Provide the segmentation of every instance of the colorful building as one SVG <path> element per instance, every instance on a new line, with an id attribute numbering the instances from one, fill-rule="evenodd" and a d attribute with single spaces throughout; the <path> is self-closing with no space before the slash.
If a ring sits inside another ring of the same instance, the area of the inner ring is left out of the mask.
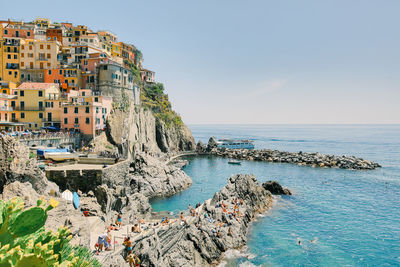
<path id="1" fill-rule="evenodd" d="M 79 90 L 77 95 L 70 94 L 67 102 L 62 103 L 61 108 L 61 128 L 68 130 L 78 130 L 85 135 L 90 136 L 94 136 L 100 134 L 105 128 L 107 116 L 109 115 L 112 107 L 112 98 L 105 96 L 93 94 L 92 90 Z"/>
<path id="2" fill-rule="evenodd" d="M 44 126 L 44 122 L 54 122 L 57 116 L 60 117 L 59 112 L 53 115 L 54 105 L 53 103 L 53 108 L 46 109 L 46 103 L 58 100 L 60 97 L 60 91 L 57 84 L 51 83 L 23 83 L 13 91 L 18 98 L 10 101 L 10 106 L 14 109 L 11 113 L 11 121 L 23 123 L 28 126 L 26 128 L 33 130 L 37 130 Z M 56 108 L 59 108 L 59 104 L 57 104 Z"/>
<path id="3" fill-rule="evenodd" d="M 23 38 L 21 39 L 30 38 L 34 38 L 34 30 L 33 26 L 24 25 L 24 23 L 22 22 L 12 22 L 10 21 L 7 25 L 3 27 L 3 37 L 18 38 Z"/>
<path id="4" fill-rule="evenodd" d="M 58 60 L 58 54 L 60 50 L 61 43 L 57 41 L 43 41 L 31 39 L 27 39 L 25 40 L 21 40 L 20 47 L 20 69 L 50 69 L 57 68 L 59 63 Z"/>
<path id="5" fill-rule="evenodd" d="M 19 55 L 20 49 L 20 39 L 18 38 L 4 37 L 1 46 L 2 60 L 0 68 L 1 73 L 0 76 L 0 80 L 9 81 L 17 83 L 21 82 L 20 81 L 20 53 Z"/>
<path id="6" fill-rule="evenodd" d="M 141 74 L 141 78 L 143 82 L 148 83 L 154 83 L 155 81 L 155 72 L 152 71 L 147 69 L 142 69 Z"/>
<path id="7" fill-rule="evenodd" d="M 45 71 L 44 74 L 44 79 L 45 83 L 54 83 L 58 84 L 62 92 L 68 92 L 77 90 L 82 87 L 81 86 L 81 70 L 76 68 L 66 68 L 64 69 L 61 68 L 57 69 L 50 69 Z"/>

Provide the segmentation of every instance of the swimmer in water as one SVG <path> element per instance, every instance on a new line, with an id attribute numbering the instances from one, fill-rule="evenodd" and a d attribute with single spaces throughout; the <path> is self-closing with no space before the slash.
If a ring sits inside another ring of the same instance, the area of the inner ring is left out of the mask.
<path id="1" fill-rule="evenodd" d="M 318 238 L 316 237 L 315 236 L 313 240 L 310 240 L 310 243 L 315 243 L 313 244 L 317 243 Z"/>
<path id="2" fill-rule="evenodd" d="M 302 245 L 301 238 L 297 238 L 298 242 L 297 240 L 298 245 Z"/>

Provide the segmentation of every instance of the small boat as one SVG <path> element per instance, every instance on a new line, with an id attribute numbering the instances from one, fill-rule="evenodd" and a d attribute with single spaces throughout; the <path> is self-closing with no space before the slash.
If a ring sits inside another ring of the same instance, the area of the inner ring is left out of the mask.
<path id="1" fill-rule="evenodd" d="M 229 160 L 228 163 L 229 164 L 241 165 L 241 162 L 236 160 Z"/>
<path id="2" fill-rule="evenodd" d="M 79 202 L 79 197 L 76 191 L 75 193 L 74 191 L 73 196 L 73 205 L 75 209 L 78 209 L 79 208 L 79 204 L 80 200 Z"/>

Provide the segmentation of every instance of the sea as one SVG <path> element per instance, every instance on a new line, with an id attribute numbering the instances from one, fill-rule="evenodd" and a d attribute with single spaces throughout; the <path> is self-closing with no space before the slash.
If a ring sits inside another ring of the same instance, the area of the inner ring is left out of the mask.
<path id="1" fill-rule="evenodd" d="M 249 230 L 247 246 L 239 251 L 228 251 L 221 266 L 400 266 L 400 125 L 190 125 L 193 135 L 197 141 L 207 142 L 210 136 L 218 138 L 246 138 L 254 140 L 256 149 L 266 148 L 288 151 L 318 152 L 339 155 L 353 155 L 377 162 L 383 166 L 375 170 L 352 170 L 317 168 L 281 163 L 242 161 L 241 165 L 228 165 L 228 159 L 206 156 L 188 157 L 189 163 L 183 170 L 193 179 L 193 185 L 188 189 L 169 198 L 151 200 L 153 210 L 178 212 L 187 208 L 188 204 L 194 205 L 211 197 L 225 185 L 230 175 L 240 173 L 250 173 L 255 175 L 259 181 L 276 180 L 293 192 L 292 196 L 275 197 L 272 208 L 253 222 Z"/>

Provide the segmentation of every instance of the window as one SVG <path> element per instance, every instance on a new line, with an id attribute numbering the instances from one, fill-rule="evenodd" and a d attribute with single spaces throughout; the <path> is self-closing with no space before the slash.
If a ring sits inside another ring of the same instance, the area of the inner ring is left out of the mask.
<path id="1" fill-rule="evenodd" d="M 51 59 L 51 54 L 49 52 L 47 55 L 47 59 Z"/>
<path id="2" fill-rule="evenodd" d="M 38 125 L 36 124 L 38 123 L 35 123 L 35 127 L 36 129 Z"/>
<path id="3" fill-rule="evenodd" d="M 14 59 L 17 59 L 19 57 L 16 55 L 14 55 Z"/>
<path id="4" fill-rule="evenodd" d="M 20 101 L 20 105 L 22 111 L 23 109 L 24 111 L 25 105 L 24 101 Z"/>
<path id="5" fill-rule="evenodd" d="M 15 107 L 16 102 L 15 101 L 11 101 L 11 107 Z"/>
<path id="6" fill-rule="evenodd" d="M 7 35 L 8 34 L 8 30 L 4 30 L 4 34 Z"/>
<path id="7" fill-rule="evenodd" d="M 42 43 L 40 46 L 40 49 L 43 49 L 44 47 Z"/>
<path id="8" fill-rule="evenodd" d="M 50 50 L 50 45 L 47 45 L 47 49 Z"/>
<path id="9" fill-rule="evenodd" d="M 51 70 L 48 70 L 48 74 L 51 75 L 52 74 Z"/>
<path id="10" fill-rule="evenodd" d="M 85 96 L 85 92 L 82 92 L 82 96 Z"/>
<path id="11" fill-rule="evenodd" d="M 39 103 L 39 109 L 41 110 L 43 107 L 43 102 L 41 101 L 37 102 Z"/>
<path id="12" fill-rule="evenodd" d="M 63 72 L 60 68 L 59 73 L 61 76 L 63 73 Z"/>
<path id="13" fill-rule="evenodd" d="M 79 121 L 78 117 L 75 117 L 74 123 L 77 124 L 79 124 Z"/>
<path id="14" fill-rule="evenodd" d="M 24 67 L 24 62 L 21 62 L 21 67 Z"/>
<path id="15" fill-rule="evenodd" d="M 96 113 L 99 113 L 99 109 L 100 108 L 96 107 Z"/>
<path id="16" fill-rule="evenodd" d="M 31 32 L 27 32 L 27 36 L 30 37 L 31 36 Z"/>
<path id="17" fill-rule="evenodd" d="M 11 59 L 11 55 L 9 53 L 7 56 L 8 59 Z"/>
<path id="18" fill-rule="evenodd" d="M 64 124 L 68 124 L 68 118 L 64 118 Z"/>
<path id="19" fill-rule="evenodd" d="M 74 109 L 74 113 L 78 113 L 78 107 L 75 107 Z"/>
<path id="20" fill-rule="evenodd" d="M 85 123 L 88 124 L 90 124 L 90 118 L 88 117 L 86 117 Z"/>
<path id="21" fill-rule="evenodd" d="M 68 108 L 66 107 L 64 107 L 64 114 L 67 114 L 68 112 Z"/>
<path id="22" fill-rule="evenodd" d="M 30 50 L 32 50 L 32 46 L 30 44 L 29 49 Z"/>
<path id="23" fill-rule="evenodd" d="M 24 58 L 24 53 L 21 53 L 21 58 Z"/>
<path id="24" fill-rule="evenodd" d="M 39 113 L 39 118 L 42 119 L 43 119 L 43 113 Z"/>
<path id="25" fill-rule="evenodd" d="M 38 92 L 38 96 L 41 97 L 43 97 L 43 91 L 39 90 Z"/>
<path id="26" fill-rule="evenodd" d="M 95 97 L 95 102 L 98 102 L 98 97 Z"/>
<path id="27" fill-rule="evenodd" d="M 7 92 L 7 90 L 3 90 L 3 93 L 6 94 Z"/>
<path id="28" fill-rule="evenodd" d="M 89 107 L 86 107 L 85 110 L 86 113 L 89 113 Z"/>
<path id="29" fill-rule="evenodd" d="M 25 117 L 25 113 L 23 112 L 21 112 L 20 117 L 22 119 L 26 118 Z"/>
<path id="30" fill-rule="evenodd" d="M 20 90 L 20 96 L 23 97 L 24 95 L 24 91 L 22 90 Z"/>

